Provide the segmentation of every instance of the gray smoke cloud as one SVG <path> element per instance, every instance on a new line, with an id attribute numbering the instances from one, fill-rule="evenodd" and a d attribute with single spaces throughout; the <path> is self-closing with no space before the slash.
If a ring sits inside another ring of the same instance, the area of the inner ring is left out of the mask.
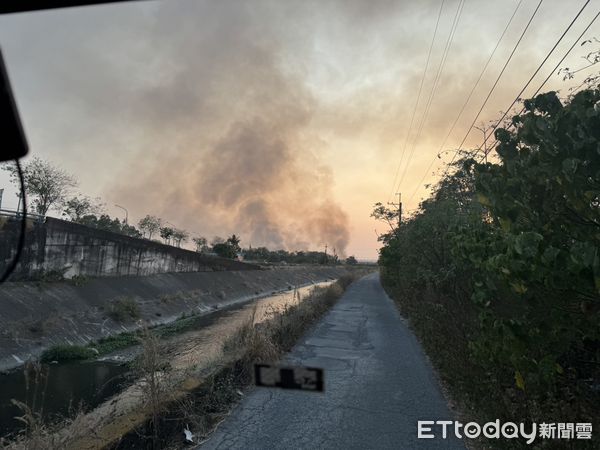
<path id="1" fill-rule="evenodd" d="M 315 101 L 301 80 L 290 71 L 281 55 L 276 34 L 265 28 L 265 23 L 252 7 L 237 3 L 190 3 L 185 18 L 167 2 L 156 11 L 153 35 L 162 37 L 161 42 L 153 41 L 148 45 L 161 50 L 152 66 L 162 74 L 134 96 L 129 114 L 139 120 L 142 116 L 146 129 L 152 129 L 140 158 L 151 157 L 160 163 L 141 165 L 132 174 L 131 167 L 123 168 L 123 181 L 112 188 L 111 196 L 135 207 L 138 214 L 155 213 L 178 225 L 204 235 L 240 233 L 246 244 L 265 245 L 271 248 L 306 249 L 328 245 L 344 256 L 349 240 L 348 217 L 332 196 L 333 179 L 330 171 L 319 159 L 318 152 L 322 145 L 307 128 L 314 116 Z M 176 13 L 177 20 L 169 20 Z"/>

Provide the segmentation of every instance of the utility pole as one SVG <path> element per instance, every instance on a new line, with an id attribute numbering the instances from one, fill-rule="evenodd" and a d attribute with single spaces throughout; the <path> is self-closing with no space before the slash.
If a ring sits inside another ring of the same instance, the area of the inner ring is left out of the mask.
<path id="1" fill-rule="evenodd" d="M 484 151 L 485 163 L 487 164 L 488 147 L 487 138 L 487 132 L 489 128 L 488 126 L 487 128 L 483 122 L 481 128 L 476 126 L 473 128 L 475 128 L 482 132 L 484 137 Z"/>
<path id="2" fill-rule="evenodd" d="M 124 207 L 117 204 L 113 205 L 125 211 L 125 224 L 128 225 L 128 210 Z"/>
<path id="3" fill-rule="evenodd" d="M 397 207 L 398 213 L 397 212 L 398 218 L 398 229 L 399 229 L 401 224 L 402 218 L 402 210 L 401 193 L 396 193 L 396 194 L 398 197 L 398 202 L 397 204 L 392 202 L 387 204 L 389 205 Z"/>

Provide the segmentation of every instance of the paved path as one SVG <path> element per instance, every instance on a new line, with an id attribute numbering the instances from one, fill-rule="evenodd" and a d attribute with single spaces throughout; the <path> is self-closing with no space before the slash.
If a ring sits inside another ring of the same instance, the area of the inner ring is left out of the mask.
<path id="1" fill-rule="evenodd" d="M 378 274 L 372 274 L 354 283 L 326 316 L 306 335 L 286 358 L 289 363 L 325 368 L 325 393 L 318 393 L 262 388 L 255 388 L 233 412 L 201 449 L 465 449 L 459 440 L 417 439 L 417 420 L 453 420 L 453 415 L 448 408 L 421 348 L 381 286 Z"/>

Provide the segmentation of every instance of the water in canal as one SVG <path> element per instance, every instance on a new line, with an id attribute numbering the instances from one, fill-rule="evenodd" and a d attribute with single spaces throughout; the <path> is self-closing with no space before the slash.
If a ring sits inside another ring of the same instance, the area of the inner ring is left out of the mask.
<path id="1" fill-rule="evenodd" d="M 12 404 L 11 399 L 16 399 L 41 412 L 46 420 L 69 415 L 70 411 L 79 407 L 81 401 L 86 408 L 93 408 L 109 397 L 115 394 L 127 382 L 128 366 L 111 363 L 91 362 L 72 362 L 70 363 L 40 366 L 38 382 L 34 369 L 27 370 L 30 383 L 26 382 L 25 369 L 16 371 L 6 374 L 0 375 L 0 436 L 5 436 L 22 428 L 24 424 L 14 418 L 23 415 L 23 410 Z"/>

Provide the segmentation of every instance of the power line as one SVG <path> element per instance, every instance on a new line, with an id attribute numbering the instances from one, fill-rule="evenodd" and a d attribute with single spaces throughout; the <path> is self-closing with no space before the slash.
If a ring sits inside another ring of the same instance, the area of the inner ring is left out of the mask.
<path id="1" fill-rule="evenodd" d="M 388 202 L 389 202 L 395 187 L 400 168 L 401 167 L 407 145 L 414 121 L 415 114 L 418 107 L 426 74 L 429 64 L 433 46 L 435 41 L 445 0 L 442 0 L 438 14 L 436 23 L 427 58 L 423 73 L 421 80 L 416 102 L 413 110 L 409 128 L 401 154 L 400 160 L 397 167 L 392 186 L 392 189 L 388 197 Z"/>
<path id="2" fill-rule="evenodd" d="M 478 148 L 479 151 L 486 144 L 488 139 L 502 122 L 514 104 L 518 101 L 525 90 L 550 56 L 578 18 L 590 1 L 588 0 L 583 6 L 545 58 L 515 99 L 501 117 L 492 129 L 490 134 L 486 137 L 484 141 Z M 534 93 L 531 97 L 535 97 L 539 92 L 570 53 L 583 36 L 599 16 L 600 12 L 599 11 L 561 59 Z M 485 152 L 484 157 L 488 155 L 498 141 L 496 139 L 495 141 L 487 152 Z M 523 112 L 525 108 L 523 108 L 519 114 Z"/>
<path id="3" fill-rule="evenodd" d="M 416 148 L 417 143 L 420 137 L 437 89 L 438 83 L 440 79 L 453 39 L 464 4 L 464 0 L 461 0 L 456 11 L 453 21 L 450 33 L 447 40 L 439 67 L 435 77 L 425 109 L 422 116 L 417 134 L 414 139 L 401 177 L 398 183 L 397 189 L 399 190 L 406 176 L 407 171 Z"/>
<path id="4" fill-rule="evenodd" d="M 538 88 L 532 95 L 531 98 L 535 97 L 551 77 L 573 49 L 583 36 L 588 30 L 595 21 L 600 15 L 600 11 L 596 15 L 588 25 L 561 59 L 549 74 L 542 84 Z M 496 138 L 494 142 L 490 147 L 488 151 L 484 155 L 480 161 L 481 161 L 488 155 L 498 142 Z M 479 146 L 478 151 L 486 144 L 487 139 Z M 524 106 L 517 115 L 523 114 L 525 107 Z M 512 124 L 508 127 L 512 126 Z"/>
<path id="5" fill-rule="evenodd" d="M 490 55 L 465 101 L 462 106 L 458 114 L 439 148 L 438 153 L 434 156 L 420 181 L 416 186 L 408 201 L 410 202 L 418 190 L 434 163 L 437 156 L 442 151 L 445 144 L 458 122 L 460 118 L 482 78 L 506 33 L 514 18 L 523 0 L 520 0 L 517 5 Z"/>
<path id="6" fill-rule="evenodd" d="M 417 134 L 412 144 L 407 161 L 406 161 L 403 173 L 398 184 L 398 191 L 404 180 L 418 141 L 422 132 L 423 127 L 426 120 L 437 89 L 438 84 L 446 62 L 460 18 L 464 4 L 464 0 L 461 0 L 457 8 L 446 44 L 440 62 L 425 109 L 422 116 Z"/>
<path id="7" fill-rule="evenodd" d="M 479 110 L 468 130 L 458 147 L 454 154 L 452 159 L 448 165 L 448 167 L 453 163 L 455 159 L 458 154 L 459 149 L 461 149 L 469 134 L 472 129 L 500 80 L 517 49 L 524 36 L 537 13 L 540 7 L 544 0 L 540 0 L 536 8 L 530 18 L 526 26 L 520 36 L 508 58 L 497 78 L 490 90 Z M 446 174 L 448 169 L 447 168 L 445 172 Z"/>

